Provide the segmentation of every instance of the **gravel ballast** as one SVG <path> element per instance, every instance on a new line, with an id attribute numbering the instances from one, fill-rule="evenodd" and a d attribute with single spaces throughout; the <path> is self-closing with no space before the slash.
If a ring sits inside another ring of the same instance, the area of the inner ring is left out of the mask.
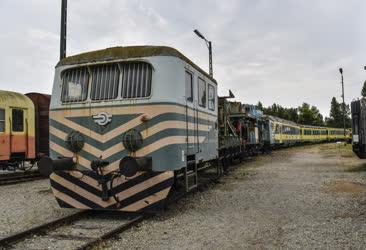
<path id="1" fill-rule="evenodd" d="M 351 248 L 360 249 L 366 247 L 366 174 L 362 160 L 357 159 L 349 149 L 337 144 L 325 144 L 287 149 L 274 152 L 270 155 L 260 156 L 254 161 L 240 165 L 211 189 L 191 195 L 170 207 L 164 214 L 144 222 L 140 226 L 122 234 L 119 240 L 109 244 L 109 249 L 224 249 L 301 248 L 305 249 L 322 248 L 330 249 Z"/>
<path id="2" fill-rule="evenodd" d="M 315 248 L 336 249 L 352 248 L 365 249 L 366 242 L 366 163 L 354 156 L 349 147 L 336 144 L 324 144 L 280 150 L 268 155 L 259 156 L 255 159 L 233 167 L 229 174 L 220 179 L 219 183 L 202 192 L 191 194 L 169 207 L 167 211 L 158 216 L 152 217 L 107 243 L 106 249 L 235 249 L 292 248 L 311 249 Z M 52 194 L 48 180 L 41 180 L 8 186 L 3 186 L 0 190 L 1 199 L 0 208 L 0 238 L 75 212 L 74 210 L 59 208 Z M 34 249 L 44 248 L 44 245 L 33 245 Z M 63 242 L 57 242 L 56 246 L 61 246 Z M 64 249 L 69 249 L 65 244 Z"/>
<path id="3" fill-rule="evenodd" d="M 48 179 L 43 180 L 33 181 L 5 186 L 1 186 L 0 191 L 1 202 L 0 203 L 0 237 L 4 237 L 11 234 L 28 229 L 37 225 L 39 225 L 75 212 L 74 210 L 60 209 L 54 197 L 50 188 L 50 184 Z"/>

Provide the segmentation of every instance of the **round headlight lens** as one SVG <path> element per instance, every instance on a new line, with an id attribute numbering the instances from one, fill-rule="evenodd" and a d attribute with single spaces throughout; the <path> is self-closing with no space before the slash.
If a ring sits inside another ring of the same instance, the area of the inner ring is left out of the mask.
<path id="1" fill-rule="evenodd" d="M 68 147 L 72 152 L 76 153 L 80 151 L 83 147 L 85 142 L 85 139 L 83 135 L 78 131 L 72 131 L 67 135 L 66 142 Z"/>
<path id="2" fill-rule="evenodd" d="M 123 134 L 122 142 L 125 148 L 130 152 L 134 152 L 141 148 L 143 144 L 143 140 L 142 135 L 138 130 L 134 129 L 131 129 L 129 130 Z"/>

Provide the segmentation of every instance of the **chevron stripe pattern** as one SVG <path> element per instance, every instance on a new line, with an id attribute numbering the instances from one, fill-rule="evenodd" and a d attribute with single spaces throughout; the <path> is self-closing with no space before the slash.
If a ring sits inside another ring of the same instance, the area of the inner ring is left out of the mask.
<path id="1" fill-rule="evenodd" d="M 183 167 L 185 163 L 181 159 L 181 148 L 186 146 L 187 140 L 193 142 L 198 139 L 201 144 L 207 139 L 209 131 L 213 129 L 217 117 L 207 113 L 199 112 L 198 126 L 194 119 L 194 111 L 180 105 L 163 103 L 159 104 L 100 107 L 60 110 L 51 110 L 50 115 L 50 149 L 52 158 L 73 156 L 77 158 L 77 168 L 84 171 L 65 171 L 54 173 L 50 176 L 53 193 L 61 207 L 66 207 L 82 209 L 108 209 L 132 212 L 141 211 L 156 211 L 163 206 L 173 183 L 174 170 Z M 100 159 L 106 160 L 111 163 L 103 169 L 103 174 L 111 178 L 119 167 L 120 160 L 129 154 L 122 144 L 122 134 L 132 128 L 141 131 L 144 142 L 142 148 L 135 152 L 132 156 L 151 156 L 153 160 L 153 172 L 138 172 L 135 176 L 128 178 L 122 176 L 115 178 L 107 183 L 111 197 L 106 201 L 101 200 L 102 192 L 101 186 L 98 182 L 97 177 L 92 171 L 85 171 L 91 169 L 90 165 L 93 160 Z M 65 139 L 72 130 L 76 130 L 83 134 L 85 141 L 83 149 L 77 155 L 68 150 Z M 107 112 L 112 115 L 112 122 L 105 126 L 98 126 L 91 117 L 100 112 Z M 140 121 L 143 116 L 150 117 L 148 122 Z M 194 131 L 198 127 L 198 136 Z"/>

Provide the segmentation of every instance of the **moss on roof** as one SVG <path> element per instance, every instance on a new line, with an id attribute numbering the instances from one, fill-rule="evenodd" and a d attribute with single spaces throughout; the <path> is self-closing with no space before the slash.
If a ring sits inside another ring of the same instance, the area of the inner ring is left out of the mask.
<path id="1" fill-rule="evenodd" d="M 177 50 L 173 48 L 165 46 L 129 46 L 125 47 L 115 47 L 99 50 L 83 53 L 67 57 L 59 61 L 58 66 L 66 65 L 70 65 L 93 62 L 108 61 L 114 60 L 136 58 L 156 56 L 172 56 L 177 57 L 185 61 L 190 64 L 199 71 L 207 77 L 216 82 L 209 74 L 199 67 Z"/>

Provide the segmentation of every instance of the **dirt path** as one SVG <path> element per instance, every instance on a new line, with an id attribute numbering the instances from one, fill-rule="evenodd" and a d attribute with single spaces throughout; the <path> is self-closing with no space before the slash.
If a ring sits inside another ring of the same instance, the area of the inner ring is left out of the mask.
<path id="1" fill-rule="evenodd" d="M 366 247 L 366 161 L 358 160 L 348 148 L 335 144 L 328 144 L 295 148 L 277 151 L 270 155 L 258 157 L 255 161 L 240 165 L 218 184 L 210 190 L 192 195 L 173 206 L 163 215 L 143 223 L 140 227 L 132 230 L 108 247 L 114 249 L 134 248 L 139 249 L 240 249 L 287 248 L 316 248 L 337 249 L 351 248 L 362 249 Z"/>

